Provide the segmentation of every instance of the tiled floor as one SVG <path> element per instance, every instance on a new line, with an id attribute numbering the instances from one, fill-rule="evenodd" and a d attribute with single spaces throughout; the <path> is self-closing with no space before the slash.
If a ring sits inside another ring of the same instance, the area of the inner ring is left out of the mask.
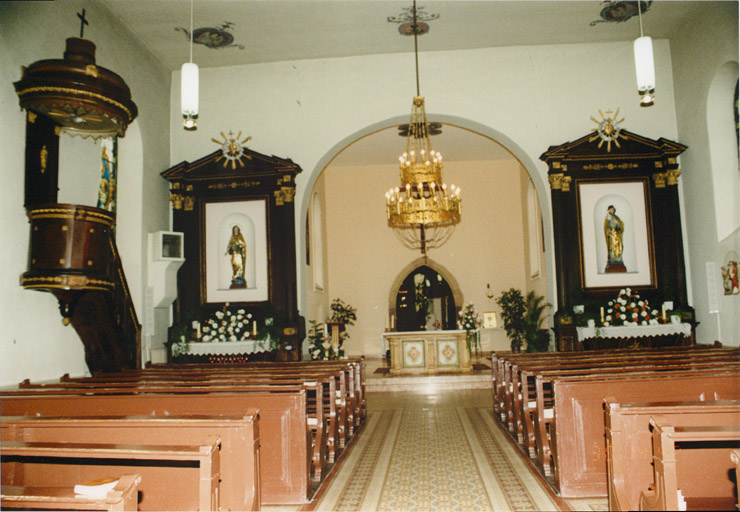
<path id="1" fill-rule="evenodd" d="M 458 382 L 450 375 L 396 377 L 374 371 L 385 363 L 379 359 L 367 361 L 367 400 L 368 418 L 363 429 L 343 455 L 311 503 L 299 509 L 307 511 L 416 511 L 557 510 L 606 510 L 606 499 L 586 500 L 570 503 L 556 497 L 549 485 L 538 473 L 493 418 L 491 404 L 490 369 L 474 372 L 473 380 Z M 269 511 L 297 509 L 289 508 L 264 507 Z"/>

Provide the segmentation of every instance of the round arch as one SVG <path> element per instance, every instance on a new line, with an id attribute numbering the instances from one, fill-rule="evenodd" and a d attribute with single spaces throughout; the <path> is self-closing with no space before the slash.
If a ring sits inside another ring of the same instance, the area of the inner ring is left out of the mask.
<path id="1" fill-rule="evenodd" d="M 536 191 L 542 217 L 546 256 L 548 301 L 557 309 L 557 293 L 555 277 L 555 262 L 551 212 L 549 197 L 549 189 L 545 174 L 539 172 L 536 163 L 522 147 L 507 135 L 491 127 L 466 118 L 452 115 L 435 113 L 431 115 L 435 121 L 471 131 L 501 145 L 515 157 L 526 171 L 533 183 Z M 351 134 L 339 141 L 326 152 L 318 161 L 307 177 L 306 185 L 300 197 L 299 226 L 305 225 L 312 191 L 318 177 L 346 147 L 381 130 L 408 122 L 408 115 L 400 115 L 374 123 Z M 297 230 L 297 254 L 304 254 L 307 242 L 304 230 Z M 304 311 L 307 298 L 305 286 L 301 286 L 299 296 L 299 309 Z M 303 277 L 304 268 L 297 271 Z M 299 278 L 299 283 L 305 283 L 304 278 Z"/>

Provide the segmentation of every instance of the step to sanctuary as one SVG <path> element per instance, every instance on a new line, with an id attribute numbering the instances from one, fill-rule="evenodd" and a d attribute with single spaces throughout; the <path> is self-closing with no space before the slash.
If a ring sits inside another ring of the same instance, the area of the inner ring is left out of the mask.
<path id="1" fill-rule="evenodd" d="M 474 371 L 462 373 L 455 372 L 421 373 L 413 373 L 397 375 L 392 375 L 385 360 L 368 358 L 366 362 L 366 388 L 367 392 L 380 391 L 403 391 L 434 392 L 439 389 L 469 389 L 492 388 L 492 375 L 490 363 L 474 362 Z"/>

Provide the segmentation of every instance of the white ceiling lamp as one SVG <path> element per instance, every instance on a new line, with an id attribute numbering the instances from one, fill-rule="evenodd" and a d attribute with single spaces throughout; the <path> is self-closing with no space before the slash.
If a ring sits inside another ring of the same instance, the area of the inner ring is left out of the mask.
<path id="1" fill-rule="evenodd" d="M 642 11 L 642 0 L 638 0 L 637 5 L 640 28 L 640 37 L 634 41 L 634 53 L 638 91 L 641 97 L 640 106 L 647 107 L 654 105 L 655 91 L 655 74 L 653 53 L 652 40 L 649 36 L 644 36 L 641 13 Z"/>
<path id="2" fill-rule="evenodd" d="M 190 21 L 190 62 L 182 64 L 181 73 L 181 111 L 184 119 L 183 126 L 185 130 L 192 131 L 197 130 L 197 121 L 199 109 L 199 72 L 197 64 L 193 63 L 193 4 L 194 0 L 191 0 Z"/>

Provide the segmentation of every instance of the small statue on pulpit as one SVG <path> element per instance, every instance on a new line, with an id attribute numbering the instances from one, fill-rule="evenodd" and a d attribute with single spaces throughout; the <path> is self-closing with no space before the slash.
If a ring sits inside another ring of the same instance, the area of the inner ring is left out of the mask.
<path id="1" fill-rule="evenodd" d="M 244 238 L 238 225 L 232 226 L 232 234 L 228 242 L 225 255 L 230 256 L 232 269 L 231 289 L 238 288 L 246 288 L 247 286 L 245 275 L 245 267 L 247 255 L 247 246 Z"/>

